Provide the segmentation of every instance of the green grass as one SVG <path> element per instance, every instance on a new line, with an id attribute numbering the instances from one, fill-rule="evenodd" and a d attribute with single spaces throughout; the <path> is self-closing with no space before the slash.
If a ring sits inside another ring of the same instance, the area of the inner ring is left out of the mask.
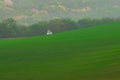
<path id="1" fill-rule="evenodd" d="M 1 40 L 0 43 L 0 80 L 120 80 L 120 23 L 110 23 L 112 24 L 101 25 L 82 29 L 60 33 L 48 36 L 37 37 L 20 39 L 6 40 Z"/>

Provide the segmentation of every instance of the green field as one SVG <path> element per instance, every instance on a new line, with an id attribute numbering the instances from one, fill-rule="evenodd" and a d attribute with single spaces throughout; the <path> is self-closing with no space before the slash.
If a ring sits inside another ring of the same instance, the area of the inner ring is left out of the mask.
<path id="1" fill-rule="evenodd" d="M 79 30 L 70 31 L 56 34 L 48 36 L 37 37 L 20 39 L 4 40 L 0 40 L 0 80 L 120 80 L 120 23 L 110 23 L 112 24 L 108 24 L 91 27 L 87 28 L 83 28 Z"/>

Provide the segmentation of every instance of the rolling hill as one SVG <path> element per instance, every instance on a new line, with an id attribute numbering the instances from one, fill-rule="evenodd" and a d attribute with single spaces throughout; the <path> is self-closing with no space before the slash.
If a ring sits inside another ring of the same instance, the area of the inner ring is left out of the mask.
<path id="1" fill-rule="evenodd" d="M 24 25 L 35 23 L 42 20 L 50 20 L 56 18 L 69 18 L 74 19 L 89 18 L 103 18 L 105 17 L 116 18 L 120 17 L 120 0 L 0 0 L 0 20 L 6 19 L 9 18 L 13 18 L 19 22 L 17 23 L 26 24 Z"/>
<path id="2" fill-rule="evenodd" d="M 85 28 L 78 30 L 71 31 L 60 33 L 54 35 L 38 37 L 28 38 L 19 39 L 7 40 L 0 40 L 0 80 L 120 80 L 120 30 L 120 23 L 110 23 L 112 24 L 108 24 Z"/>

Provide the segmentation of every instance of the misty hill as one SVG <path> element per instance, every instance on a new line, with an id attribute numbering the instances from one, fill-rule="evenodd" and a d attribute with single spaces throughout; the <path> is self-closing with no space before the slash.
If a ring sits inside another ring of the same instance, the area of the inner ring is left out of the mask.
<path id="1" fill-rule="evenodd" d="M 48 20 L 56 18 L 66 18 L 77 19 L 90 17 L 91 18 L 101 18 L 106 17 L 115 18 L 120 17 L 120 0 L 0 0 L 0 19 L 2 20 L 8 18 L 13 18 L 19 22 L 25 25 L 43 20 Z"/>

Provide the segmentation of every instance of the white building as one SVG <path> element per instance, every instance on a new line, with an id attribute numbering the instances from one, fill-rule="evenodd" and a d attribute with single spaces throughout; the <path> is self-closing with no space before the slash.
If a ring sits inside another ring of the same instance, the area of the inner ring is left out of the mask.
<path id="1" fill-rule="evenodd" d="M 46 34 L 48 35 L 52 35 L 54 33 L 50 30 L 48 30 Z"/>

